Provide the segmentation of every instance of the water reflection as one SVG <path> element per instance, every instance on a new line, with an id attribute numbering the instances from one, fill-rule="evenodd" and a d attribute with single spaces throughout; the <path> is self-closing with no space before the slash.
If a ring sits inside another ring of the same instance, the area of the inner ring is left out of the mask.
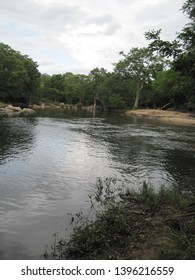
<path id="1" fill-rule="evenodd" d="M 0 121 L 0 164 L 2 164 L 8 157 L 10 160 L 18 156 L 19 154 L 19 157 L 23 156 L 24 159 L 28 153 L 30 152 L 33 145 L 34 135 L 34 126 L 35 128 L 37 122 L 36 119 L 32 118 L 1 118 Z"/>

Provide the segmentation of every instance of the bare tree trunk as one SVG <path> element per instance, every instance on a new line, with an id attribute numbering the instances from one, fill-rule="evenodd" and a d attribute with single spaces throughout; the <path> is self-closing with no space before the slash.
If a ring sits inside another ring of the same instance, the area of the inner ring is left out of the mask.
<path id="1" fill-rule="evenodd" d="M 138 108 L 140 93 L 139 89 L 136 93 L 135 103 L 134 104 L 133 109 L 137 109 Z"/>
<path id="2" fill-rule="evenodd" d="M 138 107 L 139 101 L 140 93 L 143 88 L 143 83 L 141 82 L 140 81 L 138 89 L 136 90 L 136 94 L 135 101 L 133 109 L 137 109 Z"/>
<path id="3" fill-rule="evenodd" d="M 94 97 L 94 109 L 98 108 L 97 107 L 97 99 L 98 98 Z"/>
<path id="4" fill-rule="evenodd" d="M 172 105 L 174 104 L 171 102 L 169 103 L 168 103 L 161 108 L 162 110 L 166 110 L 168 108 Z"/>

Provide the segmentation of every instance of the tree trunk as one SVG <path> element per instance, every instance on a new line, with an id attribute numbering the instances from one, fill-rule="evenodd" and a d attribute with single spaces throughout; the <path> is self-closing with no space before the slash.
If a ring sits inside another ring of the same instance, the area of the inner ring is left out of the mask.
<path id="1" fill-rule="evenodd" d="M 162 110 L 166 110 L 167 109 L 174 104 L 171 102 L 169 103 L 168 103 L 161 108 Z"/>
<path id="2" fill-rule="evenodd" d="M 141 80 L 138 84 L 138 87 L 136 91 L 136 96 L 134 105 L 133 109 L 137 109 L 138 107 L 139 101 L 140 93 L 143 88 L 143 83 Z"/>
<path id="3" fill-rule="evenodd" d="M 98 99 L 101 104 L 101 106 L 102 106 L 104 111 L 108 110 L 107 109 L 105 104 L 100 98 L 96 96 L 95 98 L 94 96 L 94 109 L 97 109 L 97 101 Z"/>
<path id="4" fill-rule="evenodd" d="M 98 98 L 94 97 L 94 109 L 98 108 L 97 107 L 97 99 Z"/>
<path id="5" fill-rule="evenodd" d="M 140 93 L 139 89 L 136 93 L 136 96 L 134 105 L 133 109 L 137 109 L 138 108 Z"/>

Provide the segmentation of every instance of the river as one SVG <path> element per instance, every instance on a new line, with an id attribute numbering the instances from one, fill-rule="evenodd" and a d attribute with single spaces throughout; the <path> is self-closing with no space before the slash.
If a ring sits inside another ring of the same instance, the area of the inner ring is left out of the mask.
<path id="1" fill-rule="evenodd" d="M 61 237 L 71 230 L 69 213 L 75 213 L 81 209 L 85 209 L 89 206 L 88 194 L 94 191 L 98 178 L 105 179 L 113 176 L 121 186 L 139 189 L 145 180 L 157 190 L 162 186 L 178 188 L 182 191 L 195 192 L 195 127 L 169 125 L 149 120 L 128 117 L 118 114 L 98 113 L 95 117 L 92 112 L 82 111 L 45 110 L 30 117 L 22 117 L 0 118 L 0 259 L 41 259 L 46 245 L 51 245 L 53 239 L 52 236 L 56 231 Z"/>

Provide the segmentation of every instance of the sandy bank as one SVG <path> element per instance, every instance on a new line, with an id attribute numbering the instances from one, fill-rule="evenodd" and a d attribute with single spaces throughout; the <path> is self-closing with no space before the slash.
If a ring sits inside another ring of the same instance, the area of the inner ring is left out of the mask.
<path id="1" fill-rule="evenodd" d="M 191 113 L 186 113 L 174 111 L 155 110 L 153 109 L 144 109 L 140 110 L 129 110 L 124 114 L 131 116 L 137 116 L 139 117 L 151 119 L 158 120 L 168 123 L 180 125 L 191 125 L 195 126 L 195 114 Z"/>

